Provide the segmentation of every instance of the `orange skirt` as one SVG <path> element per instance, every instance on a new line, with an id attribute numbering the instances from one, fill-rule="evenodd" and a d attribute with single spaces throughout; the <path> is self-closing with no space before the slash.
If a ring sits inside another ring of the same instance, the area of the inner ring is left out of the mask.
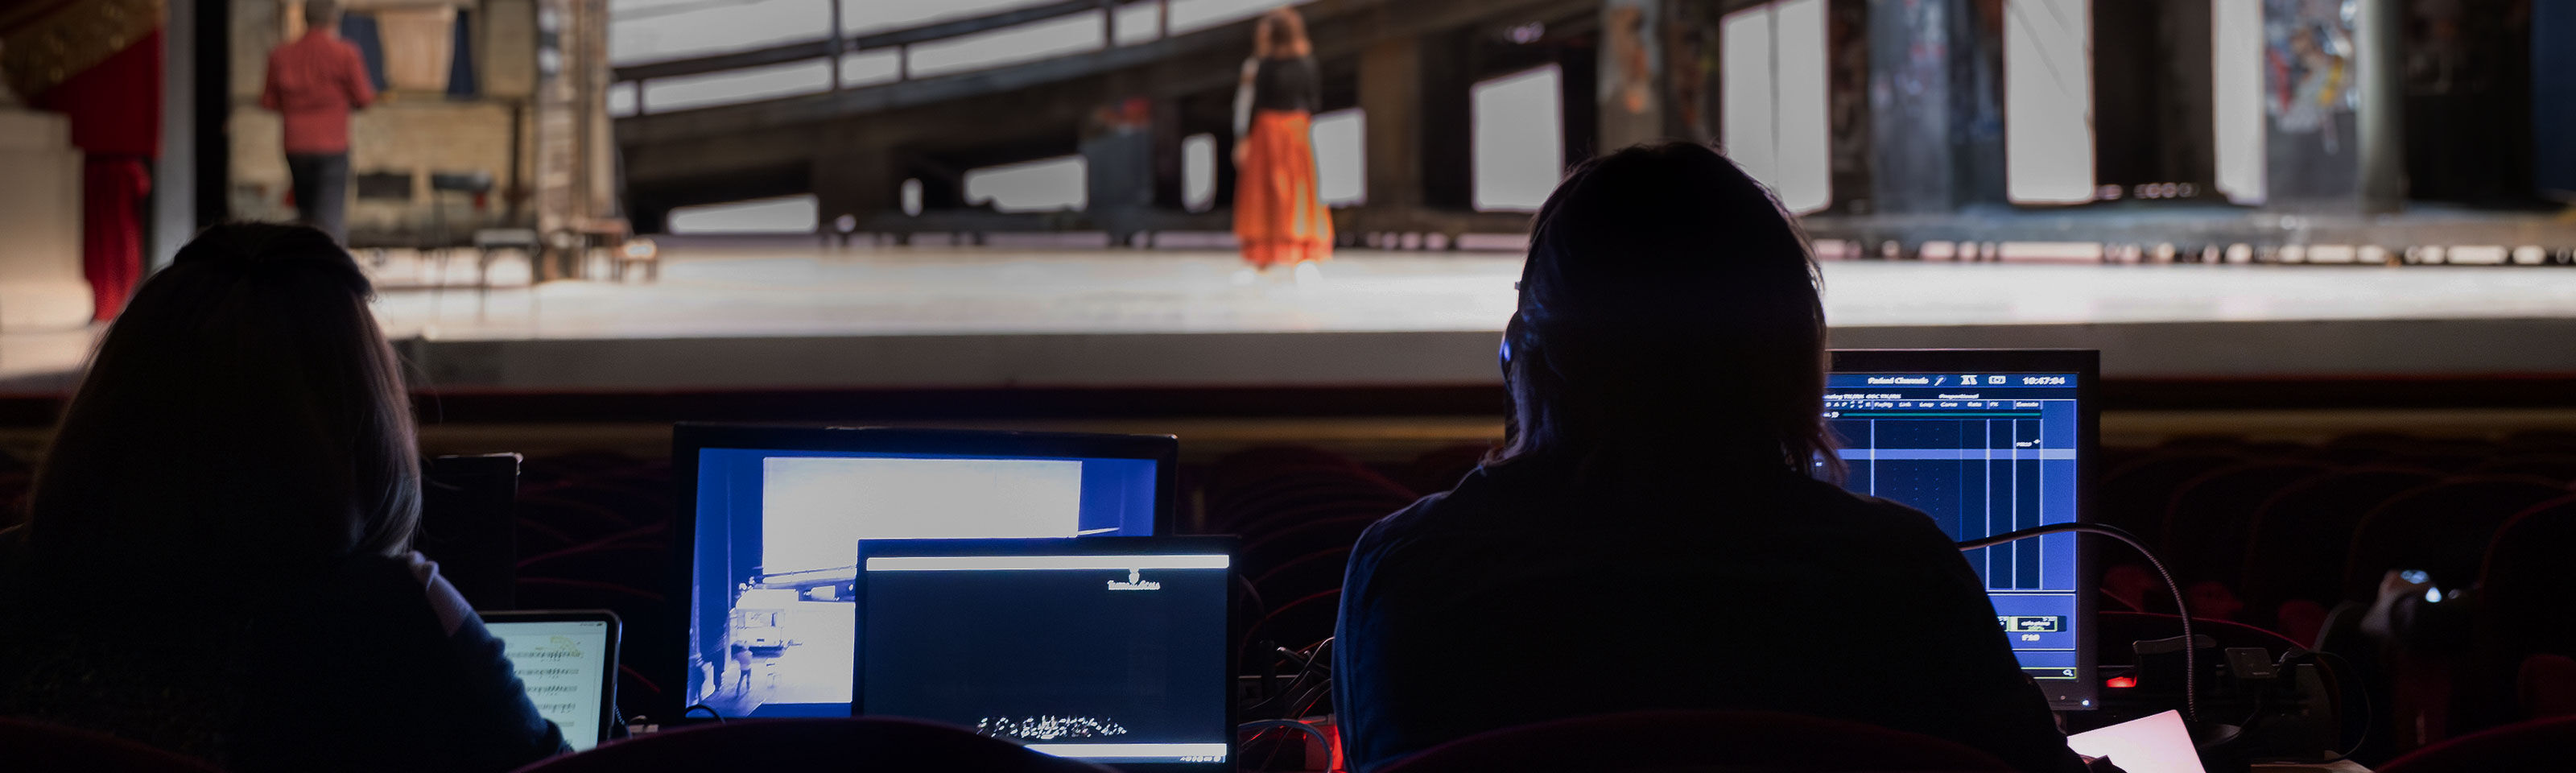
<path id="1" fill-rule="evenodd" d="M 1300 111 L 1264 110 L 1255 112 L 1248 133 L 1234 201 L 1234 229 L 1246 261 L 1259 269 L 1329 259 L 1334 232 L 1329 210 L 1321 203 L 1317 183 L 1317 169 L 1310 141 L 1310 115 Z"/>

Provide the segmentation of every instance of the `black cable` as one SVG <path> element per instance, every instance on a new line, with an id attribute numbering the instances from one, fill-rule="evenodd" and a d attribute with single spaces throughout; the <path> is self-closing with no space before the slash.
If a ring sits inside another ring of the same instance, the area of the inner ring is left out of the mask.
<path id="1" fill-rule="evenodd" d="M 2356 693 L 2361 697 L 2364 710 L 2361 725 L 2362 731 L 2351 747 L 2338 753 L 2324 762 L 2330 763 L 2348 759 L 2351 755 L 2359 752 L 2370 738 L 2372 728 L 2376 723 L 2375 708 L 2367 689 L 2358 683 L 2357 669 L 2349 660 L 2338 654 L 2320 650 L 2305 650 L 2306 654 L 2318 656 L 2321 662 L 2326 658 L 2332 658 L 2340 666 L 2330 666 L 2334 675 L 2338 692 L 2337 707 L 2339 712 L 2344 703 L 2342 693 Z"/>
<path id="2" fill-rule="evenodd" d="M 2091 533 L 2111 537 L 2127 544 L 2145 558 L 2158 574 L 2172 595 L 2176 605 L 2182 628 L 2184 667 L 2184 707 L 2186 718 L 2195 723 L 2199 721 L 2196 684 L 2197 668 L 2197 644 L 2185 595 L 2160 559 L 2138 539 L 2124 530 L 2102 524 L 2066 523 L 2039 526 L 1957 543 L 1960 552 L 1991 547 L 2046 534 L 2074 532 Z"/>
<path id="3" fill-rule="evenodd" d="M 700 703 L 684 708 L 681 715 L 683 719 L 688 718 L 692 712 L 704 711 L 706 715 L 721 724 L 727 721 L 722 714 L 710 706 Z"/>
<path id="4" fill-rule="evenodd" d="M 1283 718 L 1293 719 L 1305 713 L 1300 706 L 1309 707 L 1318 702 L 1319 696 L 1313 695 L 1318 691 L 1328 695 L 1330 686 L 1329 680 L 1316 687 L 1308 689 L 1306 695 L 1301 696 L 1299 688 L 1306 685 L 1308 677 L 1321 668 L 1329 675 L 1328 649 L 1333 640 L 1329 637 L 1305 648 L 1303 652 L 1290 651 L 1285 648 L 1277 648 L 1278 652 L 1286 653 L 1304 658 L 1300 668 L 1280 690 L 1248 709 L 1256 712 L 1286 709 Z"/>

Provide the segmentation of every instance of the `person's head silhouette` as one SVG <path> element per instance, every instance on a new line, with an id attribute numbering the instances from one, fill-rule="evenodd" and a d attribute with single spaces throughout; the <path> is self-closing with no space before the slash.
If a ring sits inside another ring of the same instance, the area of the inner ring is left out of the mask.
<path id="1" fill-rule="evenodd" d="M 1537 213 L 1517 307 L 1504 344 L 1506 375 L 1516 405 L 1514 434 L 1499 459 L 1632 452 L 1751 463 L 1805 472 L 1832 446 L 1821 419 L 1825 326 L 1814 259 L 1805 238 L 1767 189 L 1718 152 L 1701 144 L 1669 143 L 1633 147 L 1578 165 Z"/>
<path id="2" fill-rule="evenodd" d="M 409 396 L 398 361 L 368 308 L 373 286 L 348 253 L 324 233 L 306 226 L 244 223 L 211 227 L 180 250 L 172 264 L 147 279 L 103 338 L 61 424 L 30 495 L 31 536 L 39 547 L 98 576 L 142 583 L 184 575 L 195 592 L 291 586 L 353 555 L 398 556 L 408 551 L 419 512 L 420 470 Z"/>

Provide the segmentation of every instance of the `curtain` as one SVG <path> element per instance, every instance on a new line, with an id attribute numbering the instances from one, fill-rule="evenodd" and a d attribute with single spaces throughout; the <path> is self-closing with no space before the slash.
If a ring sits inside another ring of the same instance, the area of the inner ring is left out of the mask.
<path id="1" fill-rule="evenodd" d="M 472 11 L 460 9 L 456 14 L 453 29 L 451 65 L 448 74 L 446 93 L 452 99 L 471 99 L 479 95 L 479 83 L 476 75 L 472 31 Z"/>
<path id="2" fill-rule="evenodd" d="M 384 47 L 377 19 L 368 13 L 347 12 L 342 15 L 340 35 L 360 52 L 374 88 L 380 92 L 387 90 L 390 85 L 387 76 Z"/>
<path id="3" fill-rule="evenodd" d="M 83 266 L 94 293 L 94 315 L 97 320 L 113 319 L 124 304 L 142 273 L 142 205 L 151 187 L 150 162 L 159 149 L 162 54 L 162 32 L 156 29 L 94 65 L 69 77 L 37 99 L 38 107 L 63 113 L 70 117 L 73 143 L 85 152 L 83 196 Z"/>

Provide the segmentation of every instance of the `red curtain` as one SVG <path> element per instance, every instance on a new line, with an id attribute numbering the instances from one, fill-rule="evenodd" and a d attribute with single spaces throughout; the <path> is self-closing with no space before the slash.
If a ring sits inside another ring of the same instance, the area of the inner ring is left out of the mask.
<path id="1" fill-rule="evenodd" d="M 159 148 L 163 58 L 162 31 L 156 29 L 88 70 L 76 74 L 41 95 L 36 106 L 68 115 L 71 121 L 73 143 L 87 154 L 84 179 L 84 272 L 94 288 L 96 320 L 109 320 L 119 312 L 142 273 L 142 205 L 151 188 L 150 165 Z"/>

